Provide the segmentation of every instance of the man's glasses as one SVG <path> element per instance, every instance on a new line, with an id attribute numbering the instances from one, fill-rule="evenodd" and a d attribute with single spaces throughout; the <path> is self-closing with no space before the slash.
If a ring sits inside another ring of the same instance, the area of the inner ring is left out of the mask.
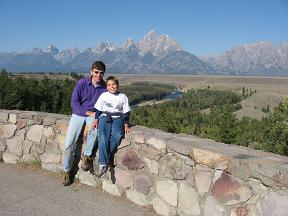
<path id="1" fill-rule="evenodd" d="M 92 71 L 96 74 L 99 74 L 100 72 L 100 75 L 104 75 L 104 72 L 99 70 L 96 70 Z"/>

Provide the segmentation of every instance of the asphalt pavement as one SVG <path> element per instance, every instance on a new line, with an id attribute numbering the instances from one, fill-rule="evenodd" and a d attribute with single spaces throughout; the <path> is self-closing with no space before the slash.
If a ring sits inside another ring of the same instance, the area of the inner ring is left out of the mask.
<path id="1" fill-rule="evenodd" d="M 123 197 L 116 197 L 106 193 L 98 189 L 75 182 L 71 185 L 66 187 L 62 186 L 62 178 L 59 174 L 55 174 L 42 170 L 39 168 L 29 168 L 25 169 L 18 166 L 0 163 L 0 216 L 7 216 L 72 216 L 103 216 L 151 216 L 157 215 L 150 208 L 142 207 L 135 204 Z"/>

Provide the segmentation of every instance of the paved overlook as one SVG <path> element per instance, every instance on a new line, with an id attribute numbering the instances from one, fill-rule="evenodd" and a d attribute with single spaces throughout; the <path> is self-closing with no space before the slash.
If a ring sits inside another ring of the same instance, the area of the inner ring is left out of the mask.
<path id="1" fill-rule="evenodd" d="M 45 216 L 53 216 L 57 215 L 66 216 L 90 216 L 95 215 L 102 216 L 150 216 L 155 215 L 151 209 L 142 207 L 142 208 L 126 199 L 113 196 L 89 186 L 84 185 L 76 182 L 67 188 L 62 185 L 62 179 L 59 174 L 50 173 L 39 169 L 23 169 L 18 166 L 11 166 L 0 162 L 0 216 L 34 216 L 38 215 Z"/>

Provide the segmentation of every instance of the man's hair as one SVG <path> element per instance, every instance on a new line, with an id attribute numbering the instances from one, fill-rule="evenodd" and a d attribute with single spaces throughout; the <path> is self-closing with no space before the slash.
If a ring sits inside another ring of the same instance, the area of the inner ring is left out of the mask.
<path id="1" fill-rule="evenodd" d="M 115 82 L 118 87 L 119 85 L 119 81 L 116 77 L 112 76 L 110 76 L 106 79 L 106 83 L 108 83 L 109 80 L 111 80 Z"/>
<path id="2" fill-rule="evenodd" d="M 92 63 L 91 70 L 95 69 L 98 70 L 105 72 L 106 68 L 106 65 L 101 61 L 96 61 Z"/>

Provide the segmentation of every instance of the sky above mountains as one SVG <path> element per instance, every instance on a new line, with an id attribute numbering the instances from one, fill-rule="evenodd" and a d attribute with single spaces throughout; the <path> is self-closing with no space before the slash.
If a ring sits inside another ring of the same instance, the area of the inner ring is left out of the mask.
<path id="1" fill-rule="evenodd" d="M 80 49 L 85 49 L 89 47 L 94 47 L 101 41 L 110 41 L 115 44 L 120 45 L 130 38 L 136 41 L 141 40 L 146 33 L 153 29 L 159 34 L 168 34 L 178 42 L 184 50 L 197 55 L 217 54 L 235 46 L 263 41 L 269 41 L 276 44 L 288 41 L 288 0 L 244 0 L 240 1 L 222 0 L 205 0 L 201 1 L 191 0 L 147 0 L 143 1 L 127 0 L 108 0 L 104 1 L 96 0 L 51 0 L 47 1 L 33 0 L 0 0 L 0 52 L 10 52 L 15 51 L 20 52 L 38 47 L 45 48 L 52 44 L 61 49 L 76 47 Z"/>

